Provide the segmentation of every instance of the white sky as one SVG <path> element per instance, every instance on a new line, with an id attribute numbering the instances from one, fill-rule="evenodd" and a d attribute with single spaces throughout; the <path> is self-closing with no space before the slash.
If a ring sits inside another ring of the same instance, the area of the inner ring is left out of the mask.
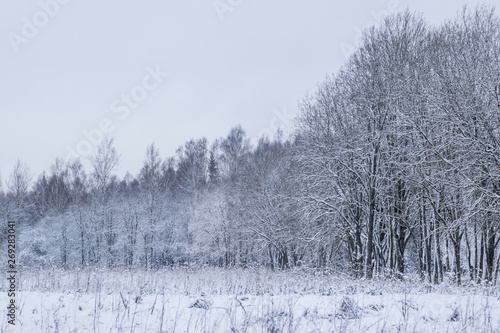
<path id="1" fill-rule="evenodd" d="M 177 147 L 192 138 L 206 137 L 210 141 L 226 135 L 231 127 L 240 123 L 254 141 L 260 133 L 272 134 L 279 125 L 286 132 L 292 129 L 291 115 L 297 112 L 297 103 L 330 73 L 337 71 L 346 59 L 342 49 L 356 44 L 360 31 L 370 24 L 378 22 L 384 14 L 407 8 L 422 13 L 430 23 L 437 24 L 455 16 L 465 2 L 475 6 L 478 1 L 434 0 L 335 1 L 319 0 L 142 0 L 61 0 L 57 13 L 52 5 L 47 7 L 53 17 L 42 13 L 41 3 L 52 3 L 57 0 L 25 0 L 0 2 L 0 149 L 0 178 L 6 181 L 17 158 L 29 165 L 34 176 L 49 168 L 55 158 L 67 156 L 69 146 L 76 151 L 91 147 L 83 133 L 99 128 L 100 121 L 109 122 L 120 158 L 118 173 L 121 177 L 128 170 L 134 175 L 140 170 L 147 146 L 154 141 L 163 157 L 173 156 Z M 144 78 L 151 91 L 124 117 L 126 110 L 122 96 L 134 92 L 139 100 Z M 157 68 L 170 74 L 158 84 L 146 75 Z M 232 11 L 218 13 L 213 4 L 233 4 Z M 500 7 L 500 0 L 480 2 Z M 35 21 L 40 27 L 34 32 L 28 28 Z"/>

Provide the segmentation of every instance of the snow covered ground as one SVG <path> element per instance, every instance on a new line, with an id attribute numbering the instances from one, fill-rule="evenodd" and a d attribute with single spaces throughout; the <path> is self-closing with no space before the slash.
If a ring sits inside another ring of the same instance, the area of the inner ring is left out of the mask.
<path id="1" fill-rule="evenodd" d="M 5 321 L 1 321 L 0 332 L 378 332 L 500 332 L 500 288 L 469 285 L 461 288 L 448 284 L 436 286 L 418 282 L 407 281 L 403 282 L 382 280 L 374 281 L 354 280 L 334 275 L 314 274 L 303 269 L 284 272 L 272 272 L 265 270 L 226 270 L 207 268 L 197 270 L 178 268 L 158 272 L 120 271 L 37 271 L 25 272 L 21 276 L 17 301 L 19 307 L 17 313 L 18 319 L 15 329 Z M 7 293 L 1 292 L 0 303 L 7 305 Z M 1 315 L 6 318 L 6 306 L 1 306 Z"/>

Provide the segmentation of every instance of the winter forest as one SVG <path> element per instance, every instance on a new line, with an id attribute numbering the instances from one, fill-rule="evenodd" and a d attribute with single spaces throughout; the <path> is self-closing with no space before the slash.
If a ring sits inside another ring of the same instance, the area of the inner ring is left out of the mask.
<path id="1" fill-rule="evenodd" d="M 116 151 L 112 137 L 103 138 L 87 169 L 80 160 L 56 159 L 49 171 L 32 176 L 27 165 L 19 161 L 1 182 L 0 213 L 5 219 L 18 222 L 19 262 L 23 269 L 29 271 L 51 268 L 66 272 L 85 270 L 156 272 L 166 268 L 201 267 L 218 272 L 240 270 L 265 269 L 272 276 L 306 269 L 325 274 L 340 274 L 350 281 L 404 281 L 407 277 L 435 289 L 446 281 L 453 287 L 474 285 L 499 286 L 500 259 L 500 18 L 491 7 L 466 8 L 452 19 L 438 26 L 430 26 L 422 16 L 408 11 L 388 17 L 383 23 L 364 32 L 362 44 L 336 73 L 329 75 L 301 101 L 293 135 L 286 137 L 279 132 L 273 138 L 263 137 L 253 145 L 241 126 L 234 126 L 227 135 L 210 143 L 204 138 L 191 139 L 179 148 L 174 156 L 164 157 L 153 143 L 144 149 L 142 168 L 138 174 L 119 177 L 114 173 L 123 152 Z"/>

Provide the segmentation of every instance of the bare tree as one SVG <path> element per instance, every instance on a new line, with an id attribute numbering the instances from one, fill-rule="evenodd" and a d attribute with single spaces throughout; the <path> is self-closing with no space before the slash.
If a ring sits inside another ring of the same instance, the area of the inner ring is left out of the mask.
<path id="1" fill-rule="evenodd" d="M 114 222 L 114 211 L 112 205 L 112 198 L 116 189 L 114 187 L 115 179 L 114 172 L 118 162 L 118 155 L 113 144 L 113 139 L 106 137 L 102 141 L 97 148 L 97 153 L 91 158 L 91 162 L 93 169 L 91 176 L 93 188 L 95 194 L 94 207 L 94 215 L 92 223 L 92 227 L 95 237 L 95 249 L 92 248 L 95 263 L 99 264 L 105 254 L 108 260 L 104 263 L 108 266 L 112 266 L 114 262 L 113 247 L 115 243 L 116 237 Z"/>

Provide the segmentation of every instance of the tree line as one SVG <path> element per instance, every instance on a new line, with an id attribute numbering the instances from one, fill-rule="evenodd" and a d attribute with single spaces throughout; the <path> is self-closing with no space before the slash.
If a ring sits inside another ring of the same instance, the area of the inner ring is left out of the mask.
<path id="1" fill-rule="evenodd" d="M 328 268 L 349 273 L 354 277 L 394 276 L 401 279 L 406 273 L 416 273 L 423 280 L 439 284 L 447 275 L 459 284 L 463 281 L 496 283 L 500 264 L 500 201 L 500 21 L 493 8 L 481 6 L 473 9 L 466 8 L 453 19 L 439 26 L 429 26 L 421 16 L 407 11 L 387 18 L 380 26 L 366 30 L 361 44 L 338 72 L 327 77 L 314 92 L 302 100 L 294 134 L 285 139 L 279 132 L 275 138 L 263 138 L 253 147 L 240 126 L 234 127 L 227 136 L 209 144 L 205 138 L 190 140 L 178 149 L 174 157 L 162 158 L 154 143 L 148 147 L 140 173 L 119 178 L 113 173 L 119 159 L 111 138 L 103 140 L 91 160 L 92 170 L 85 170 L 80 161 L 56 160 L 51 169 L 32 182 L 26 165 L 18 161 L 0 194 L 1 212 L 6 218 L 19 220 L 22 264 L 27 266 L 86 267 L 131 267 L 154 269 L 164 266 L 188 264 L 239 267 L 267 266 L 273 269 L 284 269 L 297 266 Z"/>

